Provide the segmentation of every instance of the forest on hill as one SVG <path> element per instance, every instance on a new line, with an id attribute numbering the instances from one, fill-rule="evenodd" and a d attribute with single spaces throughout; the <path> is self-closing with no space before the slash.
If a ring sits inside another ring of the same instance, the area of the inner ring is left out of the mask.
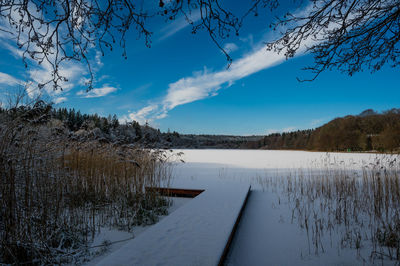
<path id="1" fill-rule="evenodd" d="M 72 109 L 63 109 L 51 109 L 51 117 L 64 122 L 66 127 L 73 133 L 75 137 L 79 137 L 91 135 L 104 140 L 138 144 L 156 148 L 207 148 L 260 149 L 282 149 L 328 151 L 365 151 L 394 152 L 400 150 L 400 109 L 395 108 L 379 113 L 371 109 L 366 110 L 358 115 L 353 115 L 337 118 L 315 129 L 300 130 L 292 132 L 276 133 L 265 136 L 242 136 L 181 134 L 174 131 L 162 132 L 158 129 L 153 128 L 147 124 L 141 125 L 135 121 L 120 125 L 116 116 L 101 117 L 96 114 L 92 115 L 86 115 Z"/>
<path id="2" fill-rule="evenodd" d="M 160 130 L 152 127 L 148 124 L 140 125 L 137 121 L 133 121 L 120 124 L 116 115 L 101 116 L 97 114 L 82 114 L 79 110 L 63 108 L 54 108 L 41 100 L 35 104 L 10 108 L 0 108 L 0 117 L 4 116 L 13 119 L 16 117 L 20 117 L 24 123 L 37 124 L 47 124 L 47 128 L 54 128 L 67 134 L 70 140 L 84 142 L 96 140 L 102 143 L 129 144 L 140 147 L 169 149 L 170 148 L 222 148 L 237 149 L 243 146 L 246 142 L 260 140 L 262 136 L 241 136 L 180 134 L 174 131 L 161 132 Z"/>
<path id="3" fill-rule="evenodd" d="M 327 151 L 370 151 L 391 152 L 400 151 L 400 109 L 393 109 L 379 113 L 371 109 L 366 110 L 358 115 L 350 115 L 335 119 L 315 129 L 302 130 L 286 133 L 277 133 L 268 135 L 257 141 L 252 141 L 247 143 L 242 147 L 253 149 L 285 149 L 304 150 Z"/>
<path id="4" fill-rule="evenodd" d="M 174 131 L 161 132 L 160 130 L 152 127 L 148 124 L 141 125 L 136 121 L 120 124 L 116 115 L 105 117 L 100 116 L 96 114 L 90 115 L 86 114 L 82 114 L 74 109 L 58 108 L 60 109 L 51 109 L 50 116 L 53 120 L 62 122 L 66 128 L 70 131 L 73 138 L 81 140 L 90 139 L 97 139 L 103 142 L 113 142 L 129 144 L 134 144 L 145 147 L 156 148 L 226 148 L 236 149 L 239 148 L 249 141 L 259 140 L 261 136 L 240 136 L 218 135 L 208 135 L 180 134 Z"/>
<path id="5" fill-rule="evenodd" d="M 95 140 L 112 143 L 129 144 L 152 148 L 190 148 L 201 149 L 210 148 L 241 149 L 279 149 L 325 151 L 365 151 L 396 152 L 400 151 L 400 109 L 393 109 L 379 113 L 371 109 L 366 110 L 358 115 L 350 115 L 335 119 L 315 129 L 300 130 L 291 132 L 276 133 L 265 136 L 246 136 L 181 134 L 174 131 L 162 132 L 147 124 L 141 125 L 135 121 L 120 124 L 116 115 L 105 117 L 94 114 L 88 115 L 74 109 L 54 108 L 50 105 L 41 102 L 35 106 L 21 106 L 9 110 L 0 108 L 0 114 L 11 116 L 19 115 L 29 120 L 29 117 L 47 121 L 49 127 L 60 126 L 67 130 L 70 138 L 80 141 Z M 34 115 L 35 111 L 41 113 Z"/>

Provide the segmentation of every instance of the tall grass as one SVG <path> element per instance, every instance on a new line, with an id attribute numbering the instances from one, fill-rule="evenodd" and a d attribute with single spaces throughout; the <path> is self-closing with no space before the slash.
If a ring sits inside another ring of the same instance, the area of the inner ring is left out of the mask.
<path id="1" fill-rule="evenodd" d="M 171 174 L 167 158 L 163 152 L 140 149 L 126 145 L 116 145 L 94 141 L 82 143 L 71 141 L 62 128 L 48 125 L 23 124 L 19 120 L 2 122 L 0 129 L 0 262 L 19 264 L 54 264 L 79 261 L 88 251 L 87 246 L 101 226 L 110 226 L 129 231 L 135 225 L 155 223 L 159 214 L 165 214 L 168 203 L 165 199 L 154 193 L 145 191 L 146 186 L 156 187 L 168 185 Z"/>
<path id="2" fill-rule="evenodd" d="M 260 183 L 267 189 L 278 194 L 280 204 L 283 196 L 290 206 L 292 223 L 296 223 L 307 234 L 309 254 L 318 254 L 325 251 L 327 245 L 336 245 L 331 241 L 339 239 L 337 244 L 339 249 L 355 249 L 358 258 L 364 262 L 374 263 L 377 259 L 381 262 L 388 260 L 400 262 L 400 181 L 398 156 L 386 156 L 366 165 L 359 171 L 342 168 L 338 164 L 318 170 L 310 170 L 299 169 L 286 175 L 267 178 L 259 178 Z M 360 254 L 369 254 L 366 258 Z"/>

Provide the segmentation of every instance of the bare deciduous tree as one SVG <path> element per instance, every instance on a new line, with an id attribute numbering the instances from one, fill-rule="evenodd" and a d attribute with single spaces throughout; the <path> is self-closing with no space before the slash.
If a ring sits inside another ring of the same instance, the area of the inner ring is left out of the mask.
<path id="1" fill-rule="evenodd" d="M 54 89 L 62 89 L 60 83 L 67 80 L 59 73 L 63 62 L 74 60 L 86 62 L 90 75 L 87 83 L 88 89 L 92 88 L 93 72 L 88 56 L 91 49 L 99 50 L 103 55 L 106 49 L 112 50 L 115 45 L 120 46 L 123 51 L 122 57 L 126 57 L 126 34 L 131 30 L 144 40 L 146 46 L 150 46 L 152 33 L 147 23 L 151 18 L 163 17 L 167 23 L 183 15 L 192 27 L 193 34 L 201 30 L 207 31 L 212 41 L 224 52 L 229 63 L 233 60 L 222 47 L 221 40 L 233 34 L 238 34 L 244 19 L 251 14 L 257 15 L 262 10 L 268 9 L 273 10 L 279 5 L 279 0 L 254 0 L 239 17 L 223 7 L 219 0 L 158 0 L 154 2 L 127 0 L 0 0 L 0 31 L 10 33 L 17 43 L 26 67 L 30 59 L 40 64 L 45 63 L 52 67 L 52 79 L 38 86 L 42 87 L 52 82 Z M 399 63 L 398 57 L 399 51 L 398 42 L 400 37 L 399 0 L 313 0 L 305 1 L 292 0 L 301 6 L 308 2 L 311 7 L 302 15 L 288 14 L 274 25 L 276 29 L 284 29 L 282 37 L 268 45 L 268 49 L 285 52 L 287 57 L 291 57 L 311 38 L 316 39 L 307 49 L 315 55 L 315 65 L 307 68 L 315 73 L 313 79 L 326 69 L 337 68 L 351 75 L 366 65 L 374 71 L 379 69 L 386 63 L 396 67 Z M 191 20 L 191 15 L 194 11 L 199 13 L 199 20 Z"/>
<path id="2" fill-rule="evenodd" d="M 42 87 L 49 83 L 53 84 L 54 89 L 62 89 L 59 83 L 67 79 L 60 74 L 60 67 L 63 62 L 71 60 L 84 61 L 88 67 L 90 78 L 87 84 L 89 89 L 92 87 L 93 75 L 91 64 L 88 58 L 88 53 L 94 48 L 100 50 L 103 55 L 106 49 L 112 50 L 115 45 L 119 45 L 123 50 L 122 56 L 126 58 L 126 35 L 131 28 L 137 34 L 139 38 L 143 38 L 146 46 L 150 47 L 152 33 L 147 22 L 150 18 L 164 17 L 166 21 L 175 20 L 177 16 L 184 16 L 187 22 L 192 25 L 192 32 L 196 33 L 200 30 L 206 30 L 211 38 L 225 54 L 228 61 L 232 61 L 230 57 L 222 48 L 218 39 L 227 37 L 232 32 L 237 35 L 242 20 L 221 6 L 218 0 L 196 0 L 154 1 L 149 4 L 144 1 L 121 0 L 0 0 L 0 31 L 10 33 L 15 40 L 20 50 L 26 67 L 28 66 L 28 60 L 33 60 L 40 64 L 44 63 L 52 65 L 52 79 L 38 86 Z M 189 18 L 192 12 L 197 12 L 201 15 L 199 20 L 193 21 Z"/>
<path id="3" fill-rule="evenodd" d="M 400 1 L 396 0 L 311 0 L 307 10 L 301 14 L 294 15 L 289 13 L 274 24 L 275 29 L 281 27 L 285 28 L 280 38 L 268 44 L 268 48 L 280 52 L 284 51 L 287 58 L 292 57 L 311 40 L 311 44 L 305 49 L 314 54 L 314 65 L 304 68 L 312 71 L 313 76 L 310 80 L 314 80 L 321 72 L 331 69 L 337 69 L 344 73 L 351 75 L 366 68 L 373 72 L 377 71 L 387 64 L 393 67 L 400 66 L 400 49 L 399 45 L 400 35 Z"/>

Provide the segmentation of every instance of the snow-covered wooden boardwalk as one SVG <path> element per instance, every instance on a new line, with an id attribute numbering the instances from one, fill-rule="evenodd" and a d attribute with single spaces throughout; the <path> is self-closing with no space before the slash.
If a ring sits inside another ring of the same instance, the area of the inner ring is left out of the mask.
<path id="1" fill-rule="evenodd" d="M 173 265 L 177 266 L 182 265 L 218 265 L 226 254 L 226 247 L 230 240 L 237 221 L 246 202 L 250 188 L 248 185 L 237 185 L 227 184 L 226 188 L 209 188 L 182 207 L 156 224 L 122 247 L 103 259 L 98 265 Z"/>

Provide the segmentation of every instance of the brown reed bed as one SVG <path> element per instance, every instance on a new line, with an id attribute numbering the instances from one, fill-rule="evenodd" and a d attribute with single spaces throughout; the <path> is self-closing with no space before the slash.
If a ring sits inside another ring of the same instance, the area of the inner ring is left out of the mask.
<path id="1" fill-rule="evenodd" d="M 145 225 L 155 223 L 160 215 L 167 214 L 168 201 L 154 192 L 146 192 L 145 187 L 168 186 L 171 175 L 170 166 L 166 152 L 141 149 L 126 145 L 117 145 L 92 141 L 83 143 L 71 141 L 62 126 L 58 127 L 47 124 L 24 124 L 17 120 L 13 121 L 2 121 L 0 131 L 0 263 L 13 264 L 45 264 L 78 263 L 88 253 L 88 246 L 102 226 L 107 226 L 129 231 L 136 225 Z"/>
<path id="2" fill-rule="evenodd" d="M 363 263 L 374 263 L 383 264 L 389 261 L 396 264 L 400 264 L 400 178 L 399 174 L 400 166 L 398 156 L 389 156 L 381 158 L 377 158 L 374 162 L 364 166 L 361 170 L 357 171 L 334 166 L 318 170 L 304 169 L 293 171 L 284 176 L 278 176 L 258 179 L 264 189 L 277 194 L 279 204 L 285 201 L 291 211 L 291 222 L 298 225 L 300 229 L 306 231 L 308 250 L 309 254 L 317 254 L 325 252 L 326 245 L 337 245 L 337 249 L 351 249 L 355 251 L 356 258 Z"/>

